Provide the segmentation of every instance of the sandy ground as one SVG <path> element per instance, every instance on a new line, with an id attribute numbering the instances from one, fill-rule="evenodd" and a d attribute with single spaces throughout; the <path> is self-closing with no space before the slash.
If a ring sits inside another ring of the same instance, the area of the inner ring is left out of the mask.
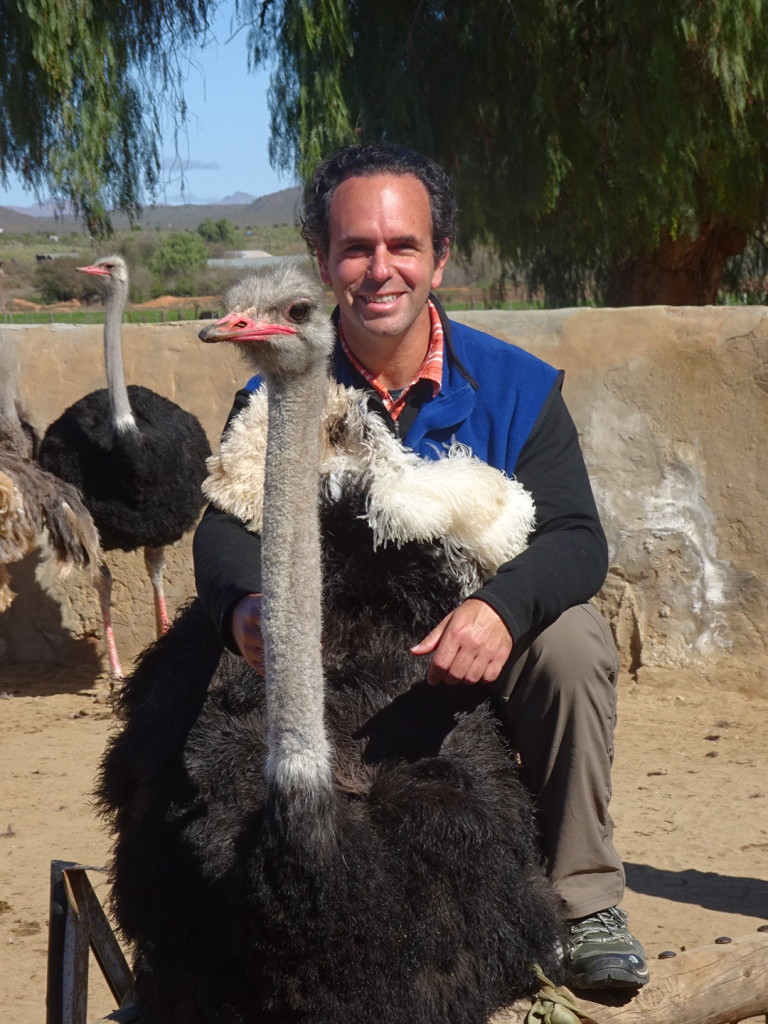
<path id="1" fill-rule="evenodd" d="M 619 848 L 626 861 L 628 888 L 624 904 L 652 959 L 664 950 L 681 950 L 711 943 L 717 936 L 746 936 L 768 920 L 768 780 L 764 763 L 768 734 L 768 699 L 750 689 L 750 674 L 717 682 L 694 672 L 642 672 L 638 682 L 625 676 L 620 680 L 620 712 L 613 806 Z M 49 862 L 55 858 L 99 866 L 107 862 L 110 840 L 94 813 L 90 797 L 97 766 L 113 721 L 103 698 L 105 683 L 82 670 L 7 665 L 0 668 L 0 1017 L 11 1024 L 41 1024 L 45 1018 Z M 94 963 L 87 1019 L 91 1022 L 115 1007 Z M 106 885 L 97 873 L 90 873 L 102 900 Z"/>

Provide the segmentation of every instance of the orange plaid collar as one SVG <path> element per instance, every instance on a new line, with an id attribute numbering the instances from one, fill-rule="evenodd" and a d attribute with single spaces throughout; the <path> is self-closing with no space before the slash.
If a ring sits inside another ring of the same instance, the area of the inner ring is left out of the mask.
<path id="1" fill-rule="evenodd" d="M 407 397 L 412 388 L 421 380 L 431 381 L 433 397 L 438 393 L 441 385 L 444 355 L 444 333 L 438 312 L 434 304 L 428 299 L 428 308 L 430 316 L 430 336 L 427 353 L 416 375 L 395 397 L 360 362 L 348 346 L 344 337 L 341 320 L 338 325 L 339 339 L 342 349 L 352 365 L 365 379 L 379 396 L 393 420 L 397 420 L 405 405 Z"/>

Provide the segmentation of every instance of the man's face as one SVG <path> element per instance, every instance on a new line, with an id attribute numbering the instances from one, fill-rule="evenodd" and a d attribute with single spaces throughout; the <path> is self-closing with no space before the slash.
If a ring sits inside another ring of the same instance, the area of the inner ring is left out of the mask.
<path id="1" fill-rule="evenodd" d="M 414 175 L 381 175 L 348 178 L 336 189 L 329 211 L 329 241 L 327 253 L 318 255 L 321 279 L 332 288 L 340 309 L 345 336 L 350 343 L 401 341 L 413 328 L 419 331 L 428 320 L 426 302 L 429 291 L 440 284 L 448 253 L 436 262 L 432 242 L 432 222 L 428 192 Z"/>

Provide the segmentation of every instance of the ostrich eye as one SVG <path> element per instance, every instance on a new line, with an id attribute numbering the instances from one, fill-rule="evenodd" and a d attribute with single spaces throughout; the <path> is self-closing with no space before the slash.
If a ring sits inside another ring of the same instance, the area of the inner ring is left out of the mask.
<path id="1" fill-rule="evenodd" d="M 311 310 L 311 304 L 307 301 L 302 300 L 294 303 L 289 307 L 286 314 L 288 319 L 295 323 L 304 323 L 309 317 Z"/>

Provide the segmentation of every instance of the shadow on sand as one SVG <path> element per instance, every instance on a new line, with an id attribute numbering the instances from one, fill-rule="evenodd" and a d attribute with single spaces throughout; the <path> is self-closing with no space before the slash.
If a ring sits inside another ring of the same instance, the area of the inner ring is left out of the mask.
<path id="1" fill-rule="evenodd" d="M 731 876 L 714 872 L 704 872 L 693 869 L 675 871 L 639 864 L 625 863 L 627 886 L 635 892 L 688 904 L 696 904 L 708 910 L 768 919 L 768 881 L 750 877 Z"/>

